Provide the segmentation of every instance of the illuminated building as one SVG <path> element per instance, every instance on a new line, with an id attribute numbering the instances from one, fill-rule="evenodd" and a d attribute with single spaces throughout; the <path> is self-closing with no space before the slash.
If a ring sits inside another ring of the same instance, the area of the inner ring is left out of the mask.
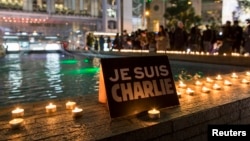
<path id="1" fill-rule="evenodd" d="M 47 36 L 55 36 L 59 37 L 63 40 L 73 41 L 78 45 L 73 45 L 74 47 L 78 46 L 82 46 L 84 43 L 85 33 L 90 31 L 105 32 L 111 32 L 116 33 L 121 31 L 121 27 L 120 23 L 121 19 L 121 16 L 123 17 L 123 28 L 130 32 L 132 31 L 132 1 L 125 1 L 121 4 L 121 0 L 0 0 L 0 36 L 3 37 L 5 33 L 19 35 L 25 34 L 29 35 L 33 34 Z M 120 6 L 123 6 L 124 11 L 122 15 L 121 15 Z M 3 39 L 0 39 L 0 43 L 4 42 Z"/>

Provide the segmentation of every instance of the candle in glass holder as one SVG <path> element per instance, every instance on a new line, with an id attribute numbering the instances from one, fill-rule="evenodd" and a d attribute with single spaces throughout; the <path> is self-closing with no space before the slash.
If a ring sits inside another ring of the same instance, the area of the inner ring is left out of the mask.
<path id="1" fill-rule="evenodd" d="M 179 83 L 179 87 L 182 88 L 186 88 L 187 85 L 181 81 Z"/>
<path id="2" fill-rule="evenodd" d="M 68 101 L 66 104 L 66 109 L 67 109 L 71 110 L 75 108 L 76 104 L 76 102 Z"/>
<path id="3" fill-rule="evenodd" d="M 207 93 L 211 92 L 210 91 L 210 89 L 204 86 L 203 88 L 202 86 L 202 92 Z"/>
<path id="4" fill-rule="evenodd" d="M 213 89 L 218 90 L 222 88 L 218 85 L 218 84 L 214 84 L 213 87 Z"/>
<path id="5" fill-rule="evenodd" d="M 226 80 L 224 81 L 224 85 L 231 86 L 232 84 L 230 81 Z"/>
<path id="6" fill-rule="evenodd" d="M 216 78 L 216 80 L 222 80 L 222 79 L 221 75 L 217 75 Z"/>
<path id="7" fill-rule="evenodd" d="M 246 79 L 242 79 L 242 81 L 241 82 L 245 84 L 249 84 L 250 82 L 250 81 Z"/>
<path id="8" fill-rule="evenodd" d="M 149 118 L 154 119 L 160 118 L 160 111 L 156 109 L 153 109 L 148 111 Z"/>
<path id="9" fill-rule="evenodd" d="M 192 88 L 187 88 L 186 91 L 187 94 L 194 94 L 194 90 L 190 89 Z"/>
<path id="10" fill-rule="evenodd" d="M 12 110 L 12 117 L 16 118 L 19 117 L 23 117 L 24 115 L 24 109 L 18 108 L 14 109 L 16 110 Z"/>
<path id="11" fill-rule="evenodd" d="M 195 83 L 195 85 L 200 86 L 202 85 L 202 82 L 201 82 L 197 80 Z"/>
<path id="12" fill-rule="evenodd" d="M 231 77 L 235 79 L 239 78 L 237 77 L 239 76 L 235 73 L 232 73 Z"/>
<path id="13" fill-rule="evenodd" d="M 49 113 L 55 112 L 56 110 L 56 105 L 55 105 L 51 103 L 44 108 L 46 108 L 46 112 Z"/>
<path id="14" fill-rule="evenodd" d="M 15 118 L 11 120 L 10 119 L 9 123 L 11 127 L 11 128 L 15 129 L 21 127 L 23 125 L 24 119 L 20 118 Z"/>
<path id="15" fill-rule="evenodd" d="M 84 111 L 80 108 L 76 107 L 72 110 L 72 116 L 74 117 L 78 117 L 82 116 L 83 112 Z"/>
<path id="16" fill-rule="evenodd" d="M 213 81 L 211 78 L 207 77 L 206 80 L 208 83 L 212 83 Z"/>

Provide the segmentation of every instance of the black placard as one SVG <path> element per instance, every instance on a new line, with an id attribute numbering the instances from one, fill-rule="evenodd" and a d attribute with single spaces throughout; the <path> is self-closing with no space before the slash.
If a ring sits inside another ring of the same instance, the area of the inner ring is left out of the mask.
<path id="1" fill-rule="evenodd" d="M 167 56 L 149 56 L 145 57 L 107 58 L 101 59 L 101 63 L 104 82 L 107 98 L 111 119 L 112 118 L 136 114 L 154 108 L 158 109 L 172 106 L 179 105 L 179 102 L 168 58 Z"/>

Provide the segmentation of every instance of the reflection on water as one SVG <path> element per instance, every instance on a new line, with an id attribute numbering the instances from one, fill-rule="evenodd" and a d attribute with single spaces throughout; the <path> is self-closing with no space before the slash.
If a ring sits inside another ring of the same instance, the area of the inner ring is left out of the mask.
<path id="1" fill-rule="evenodd" d="M 63 91 L 61 84 L 60 63 L 60 55 L 58 54 L 47 54 L 46 57 L 47 57 L 45 65 L 45 73 L 47 77 L 48 83 L 50 88 L 54 89 L 55 93 L 62 93 Z M 55 98 L 58 96 L 53 94 L 53 91 L 48 91 L 50 90 L 46 91 L 46 95 L 50 98 Z"/>
<path id="2" fill-rule="evenodd" d="M 99 87 L 99 76 L 100 58 L 83 56 L 76 58 L 62 56 L 62 54 L 52 53 L 47 54 L 22 54 L 21 56 L 18 54 L 9 54 L 4 58 L 0 58 L 0 105 L 18 104 L 28 102 L 38 101 L 57 98 L 63 98 L 91 94 L 98 94 Z M 179 61 L 170 61 L 171 69 L 175 80 L 191 80 L 200 78 L 209 75 L 215 75 L 248 70 L 248 68 L 232 66 L 185 62 Z"/>
<path id="3" fill-rule="evenodd" d="M 54 53 L 50 53 L 48 54 L 24 54 L 21 56 L 18 54 L 9 54 L 4 58 L 0 58 L 0 105 L 17 104 L 33 101 L 37 101 L 56 98 L 62 98 L 80 95 L 91 94 L 98 94 L 98 86 L 97 82 L 99 78 L 98 77 L 99 66 L 100 62 L 98 58 L 73 58 L 65 57 L 60 54 Z"/>

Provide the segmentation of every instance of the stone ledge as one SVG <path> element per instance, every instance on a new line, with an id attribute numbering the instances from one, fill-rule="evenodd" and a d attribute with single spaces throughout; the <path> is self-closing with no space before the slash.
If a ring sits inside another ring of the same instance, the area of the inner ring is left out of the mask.
<path id="1" fill-rule="evenodd" d="M 45 111 L 45 107 L 50 101 L 44 101 L 31 103 L 21 104 L 19 106 L 25 109 L 24 121 L 25 120 L 24 126 L 19 129 L 11 129 L 8 123 L 12 118 L 11 115 L 11 111 L 15 108 L 11 106 L 0 107 L 0 140 L 81 140 L 85 141 L 98 140 L 102 141 L 131 140 L 135 141 L 150 140 L 164 140 L 168 139 L 175 140 L 197 140 L 205 138 L 208 124 L 229 124 L 250 123 L 248 111 L 250 96 L 249 84 L 239 84 L 240 78 L 230 86 L 223 86 L 222 90 L 213 90 L 209 93 L 203 93 L 197 90 L 200 90 L 190 82 L 188 85 L 197 91 L 192 95 L 184 93 L 181 97 L 179 106 L 161 109 L 161 118 L 156 120 L 150 120 L 145 113 L 114 119 L 110 119 L 109 113 L 107 109 L 106 105 L 98 103 L 98 95 L 96 94 L 64 99 L 56 99 L 52 102 L 57 105 L 57 112 L 48 115 Z M 69 100 L 76 101 L 79 107 L 83 108 L 84 113 L 82 117 L 75 119 L 72 117 L 70 112 L 65 109 L 65 103 Z M 243 72 L 239 77 L 244 77 Z"/>

